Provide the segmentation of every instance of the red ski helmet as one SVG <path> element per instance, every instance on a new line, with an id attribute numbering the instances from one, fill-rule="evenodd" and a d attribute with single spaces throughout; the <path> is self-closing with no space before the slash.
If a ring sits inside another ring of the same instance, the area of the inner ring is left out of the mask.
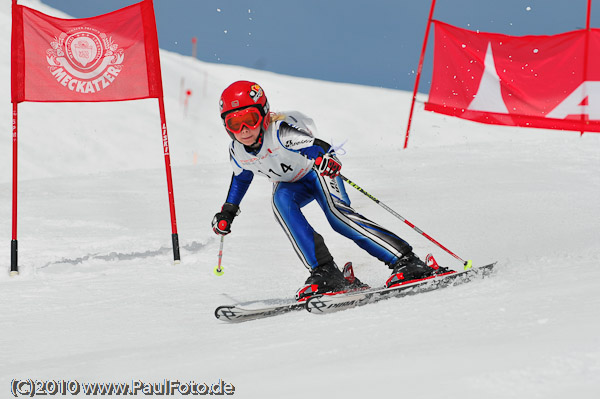
<path id="1" fill-rule="evenodd" d="M 254 82 L 246 81 L 238 81 L 233 83 L 224 90 L 220 99 L 220 112 L 223 123 L 225 126 L 225 116 L 229 113 L 233 111 L 249 107 L 254 107 L 258 109 L 263 119 L 261 131 L 264 133 L 270 123 L 269 104 L 265 93 L 261 86 Z M 233 134 L 228 131 L 229 135 L 234 138 Z"/>

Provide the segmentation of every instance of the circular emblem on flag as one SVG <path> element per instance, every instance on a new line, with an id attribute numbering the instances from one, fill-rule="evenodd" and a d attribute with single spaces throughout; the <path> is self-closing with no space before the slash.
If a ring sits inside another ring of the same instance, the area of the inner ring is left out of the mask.
<path id="1" fill-rule="evenodd" d="M 104 52 L 101 41 L 95 34 L 88 32 L 77 32 L 67 37 L 64 43 L 65 48 L 65 52 L 71 64 L 83 70 L 88 70 L 94 67 L 102 57 Z"/>
<path id="2" fill-rule="evenodd" d="M 117 45 L 110 36 L 93 28 L 87 27 L 80 27 L 61 33 L 50 44 L 51 48 L 46 51 L 46 56 L 50 72 L 56 79 L 58 83 L 72 91 L 87 94 L 93 94 L 106 88 L 114 82 L 123 68 L 124 50 Z"/>

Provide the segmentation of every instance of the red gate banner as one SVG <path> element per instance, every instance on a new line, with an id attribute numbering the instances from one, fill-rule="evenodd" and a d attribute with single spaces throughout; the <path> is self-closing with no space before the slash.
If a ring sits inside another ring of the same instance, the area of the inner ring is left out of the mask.
<path id="1" fill-rule="evenodd" d="M 469 31 L 436 21 L 435 26 L 434 67 L 429 99 L 425 106 L 427 110 L 484 123 L 528 127 L 582 131 L 600 132 L 600 29 L 581 30 L 550 36 L 526 36 L 518 37 L 499 34 Z"/>
<path id="2" fill-rule="evenodd" d="M 17 207 L 18 165 L 18 103 L 25 101 L 38 102 L 94 102 L 131 100 L 149 98 L 158 98 L 171 220 L 174 261 L 179 263 L 180 257 L 165 110 L 164 105 L 158 41 L 152 0 L 144 0 L 139 3 L 99 16 L 81 19 L 62 19 L 52 17 L 30 8 L 16 4 L 18 0 L 12 0 L 11 77 L 13 144 L 13 207 L 11 253 L 11 275 L 18 275 Z"/>
<path id="3" fill-rule="evenodd" d="M 114 101 L 162 97 L 162 86 L 157 35 L 152 1 L 143 1 L 110 13 L 85 19 L 58 19 L 24 6 L 13 4 L 12 73 L 12 102 L 32 101 L 43 102 L 79 102 Z"/>

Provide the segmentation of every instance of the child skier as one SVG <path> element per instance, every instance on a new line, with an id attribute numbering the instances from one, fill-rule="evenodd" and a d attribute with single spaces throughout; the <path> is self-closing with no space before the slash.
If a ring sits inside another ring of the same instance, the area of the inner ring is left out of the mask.
<path id="1" fill-rule="evenodd" d="M 335 231 L 354 241 L 357 245 L 392 268 L 392 274 L 385 285 L 390 286 L 425 278 L 448 270 L 429 267 L 414 254 L 410 245 L 399 237 L 354 211 L 339 175 L 342 164 L 329 144 L 313 136 L 311 129 L 312 120 L 299 112 L 271 113 L 265 92 L 257 83 L 246 81 L 236 81 L 224 90 L 220 99 L 220 111 L 224 126 L 232 141 L 229 149 L 233 175 L 226 200 L 221 210 L 213 217 L 212 226 L 216 234 L 225 235 L 230 233 L 233 220 L 240 212 L 239 205 L 256 174 L 264 176 L 273 181 L 272 207 L 277 220 L 287 235 L 300 259 L 310 271 L 310 276 L 296 294 L 296 299 L 301 300 L 315 294 L 353 290 L 365 287 L 358 279 L 346 278 L 336 265 L 321 235 L 314 231 L 300 209 L 315 199 Z"/>

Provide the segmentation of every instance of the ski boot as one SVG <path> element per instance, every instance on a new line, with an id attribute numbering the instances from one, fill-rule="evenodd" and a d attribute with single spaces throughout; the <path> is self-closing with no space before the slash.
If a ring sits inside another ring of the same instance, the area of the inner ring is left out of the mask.
<path id="1" fill-rule="evenodd" d="M 386 282 L 386 287 L 390 287 L 409 283 L 434 277 L 438 275 L 453 273 L 454 271 L 438 265 L 433 256 L 429 255 L 427 257 L 427 263 L 418 258 L 412 251 L 410 253 L 401 257 L 394 263 L 388 266 L 393 270 L 391 275 Z"/>
<path id="2" fill-rule="evenodd" d="M 296 301 L 303 301 L 316 294 L 333 293 L 339 293 L 368 288 L 368 285 L 362 283 L 359 279 L 354 276 L 353 270 L 351 262 L 346 263 L 343 272 L 339 270 L 333 261 L 318 266 L 311 271 L 311 274 L 305 282 L 305 285 L 296 292 Z"/>

